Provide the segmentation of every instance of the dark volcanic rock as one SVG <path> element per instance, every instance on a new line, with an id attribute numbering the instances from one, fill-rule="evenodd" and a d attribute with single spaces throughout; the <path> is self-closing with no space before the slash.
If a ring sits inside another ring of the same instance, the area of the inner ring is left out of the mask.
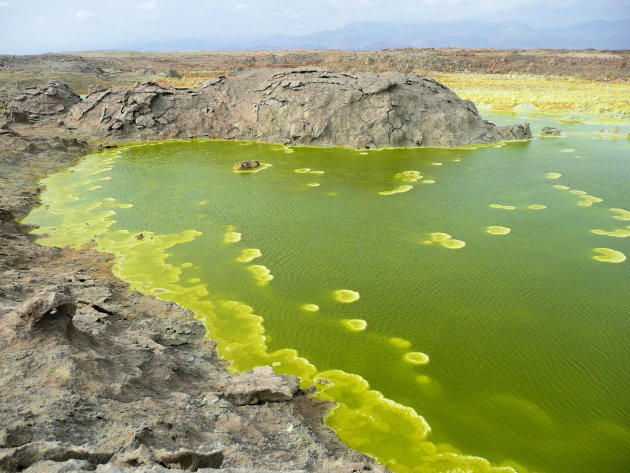
<path id="1" fill-rule="evenodd" d="M 543 127 L 541 131 L 541 136 L 561 136 L 563 131 L 559 129 L 554 127 Z"/>
<path id="2" fill-rule="evenodd" d="M 80 97 L 75 93 L 65 84 L 58 81 L 53 80 L 42 86 L 35 86 L 24 89 L 21 94 L 14 97 L 7 105 L 7 112 L 10 113 L 14 121 L 25 121 L 16 119 L 18 116 L 22 117 L 27 116 L 32 119 L 36 119 L 41 116 L 54 115 L 60 113 L 66 112 L 74 105 L 81 101 Z"/>
<path id="3" fill-rule="evenodd" d="M 456 94 L 437 82 L 417 75 L 391 72 L 379 74 L 363 73 L 350 74 L 315 70 L 299 70 L 285 71 L 255 70 L 232 77 L 224 77 L 208 82 L 196 89 L 176 89 L 146 82 L 129 87 L 115 87 L 90 93 L 85 100 L 71 109 L 69 124 L 84 130 L 100 130 L 101 134 L 123 139 L 148 139 L 204 136 L 233 139 L 244 139 L 312 145 L 345 145 L 355 147 L 412 146 L 450 146 L 496 142 L 503 140 L 526 139 L 532 137 L 528 125 L 498 127 L 481 118 L 472 102 L 460 99 Z"/>
<path id="4" fill-rule="evenodd" d="M 248 161 L 241 161 L 236 163 L 235 165 L 235 169 L 240 171 L 243 170 L 248 170 L 255 169 L 259 167 L 260 167 L 260 162 L 256 160 L 250 160 Z"/>

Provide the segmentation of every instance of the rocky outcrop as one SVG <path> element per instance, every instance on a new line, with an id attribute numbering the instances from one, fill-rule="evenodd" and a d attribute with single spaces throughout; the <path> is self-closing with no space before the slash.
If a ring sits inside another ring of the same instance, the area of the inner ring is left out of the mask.
<path id="1" fill-rule="evenodd" d="M 246 160 L 244 161 L 240 161 L 236 163 L 235 164 L 235 169 L 240 171 L 247 170 L 251 170 L 260 167 L 260 162 L 256 160 Z"/>
<path id="2" fill-rule="evenodd" d="M 103 135 L 117 139 L 156 139 L 179 137 L 207 137 L 255 140 L 310 145 L 343 145 L 361 148 L 395 146 L 452 146 L 531 138 L 528 124 L 499 127 L 483 119 L 472 102 L 460 99 L 456 94 L 437 82 L 417 75 L 391 72 L 378 74 L 364 73 L 353 74 L 303 69 L 287 71 L 254 70 L 232 77 L 222 77 L 208 82 L 196 89 L 176 89 L 147 82 L 128 87 L 97 88 L 70 111 L 69 124 L 84 130 L 99 130 Z"/>
<path id="3" fill-rule="evenodd" d="M 559 129 L 554 127 L 543 127 L 541 130 L 541 136 L 561 136 L 563 131 Z"/>
<path id="4" fill-rule="evenodd" d="M 266 402 L 273 402 L 288 401 L 292 399 L 299 390 L 299 380 L 297 377 L 288 375 L 275 375 L 271 366 L 262 366 L 245 371 L 239 376 L 235 377 L 233 381 L 228 383 L 223 392 L 224 397 L 232 403 L 236 405 L 249 405 L 258 404 Z"/>
<path id="5" fill-rule="evenodd" d="M 55 80 L 51 80 L 45 86 L 39 86 L 29 87 L 25 89 L 19 94 L 15 96 L 8 102 L 5 113 L 16 122 L 28 122 L 28 120 L 36 120 L 44 116 L 49 116 L 66 112 L 74 105 L 81 101 L 80 97 L 65 84 Z"/>

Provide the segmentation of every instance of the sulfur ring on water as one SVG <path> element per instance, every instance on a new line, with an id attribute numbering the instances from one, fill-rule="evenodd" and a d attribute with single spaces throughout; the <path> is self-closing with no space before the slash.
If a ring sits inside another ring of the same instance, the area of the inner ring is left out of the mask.
<path id="1" fill-rule="evenodd" d="M 363 331 L 365 330 L 367 326 L 367 322 L 365 320 L 359 319 L 345 319 L 340 322 L 348 329 L 348 330 L 356 332 Z"/>
<path id="2" fill-rule="evenodd" d="M 407 362 L 411 364 L 418 365 L 426 365 L 429 361 L 429 357 L 427 354 L 420 352 L 409 352 L 404 355 L 403 359 Z"/>
<path id="3" fill-rule="evenodd" d="M 340 289 L 342 290 L 337 290 L 333 292 L 334 298 L 339 302 L 346 303 L 350 303 L 354 302 L 360 298 L 360 294 L 355 291 L 344 289 Z"/>
<path id="4" fill-rule="evenodd" d="M 506 235 L 510 233 L 511 229 L 507 227 L 499 226 L 490 226 L 486 227 L 486 233 L 492 234 L 495 235 Z"/>

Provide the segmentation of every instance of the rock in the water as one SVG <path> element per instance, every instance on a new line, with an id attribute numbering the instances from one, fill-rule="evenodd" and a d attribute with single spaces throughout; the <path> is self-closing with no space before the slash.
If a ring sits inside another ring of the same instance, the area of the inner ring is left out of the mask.
<path id="1" fill-rule="evenodd" d="M 117 87 L 93 92 L 71 110 L 68 124 L 92 132 L 96 130 L 120 139 L 156 139 L 201 136 L 230 139 L 257 140 L 281 143 L 312 145 L 343 145 L 361 148 L 392 146 L 452 146 L 531 138 L 529 126 L 498 127 L 482 118 L 472 102 L 460 99 L 455 93 L 436 81 L 413 74 L 389 72 L 379 74 L 367 73 L 352 74 L 308 69 L 281 71 L 256 69 L 239 75 L 214 79 L 195 89 L 177 89 L 150 82 L 139 83 L 131 87 Z"/>
<path id="2" fill-rule="evenodd" d="M 541 131 L 541 136 L 561 136 L 563 131 L 559 129 L 554 127 L 543 127 Z"/>
<path id="3" fill-rule="evenodd" d="M 256 160 L 245 160 L 247 161 L 242 161 L 235 163 L 235 169 L 240 171 L 245 170 L 250 170 L 258 168 L 260 166 L 260 162 Z"/>
<path id="4" fill-rule="evenodd" d="M 270 366 L 264 366 L 260 367 L 256 367 L 252 370 L 243 372 L 240 376 L 234 378 L 233 382 L 228 384 L 223 394 L 227 400 L 236 405 L 250 405 L 268 402 L 273 402 L 288 401 L 292 399 L 299 389 L 299 380 L 297 377 L 288 375 L 276 375 Z"/>

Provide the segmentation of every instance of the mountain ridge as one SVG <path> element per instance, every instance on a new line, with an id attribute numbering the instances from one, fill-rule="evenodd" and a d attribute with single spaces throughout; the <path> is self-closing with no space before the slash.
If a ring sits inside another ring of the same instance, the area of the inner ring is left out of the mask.
<path id="1" fill-rule="evenodd" d="M 596 20 L 584 23 L 559 27 L 536 28 L 520 22 L 470 22 L 466 21 L 435 23 L 381 22 L 376 21 L 351 23 L 341 28 L 297 36 L 276 34 L 264 37 L 246 37 L 224 38 L 220 37 L 184 38 L 162 41 L 142 41 L 118 42 L 99 46 L 93 49 L 116 49 L 146 51 L 211 50 L 337 49 L 350 50 L 362 50 L 443 47 L 468 48 L 517 49 L 586 49 L 617 50 L 630 48 L 630 18 L 613 21 Z"/>

